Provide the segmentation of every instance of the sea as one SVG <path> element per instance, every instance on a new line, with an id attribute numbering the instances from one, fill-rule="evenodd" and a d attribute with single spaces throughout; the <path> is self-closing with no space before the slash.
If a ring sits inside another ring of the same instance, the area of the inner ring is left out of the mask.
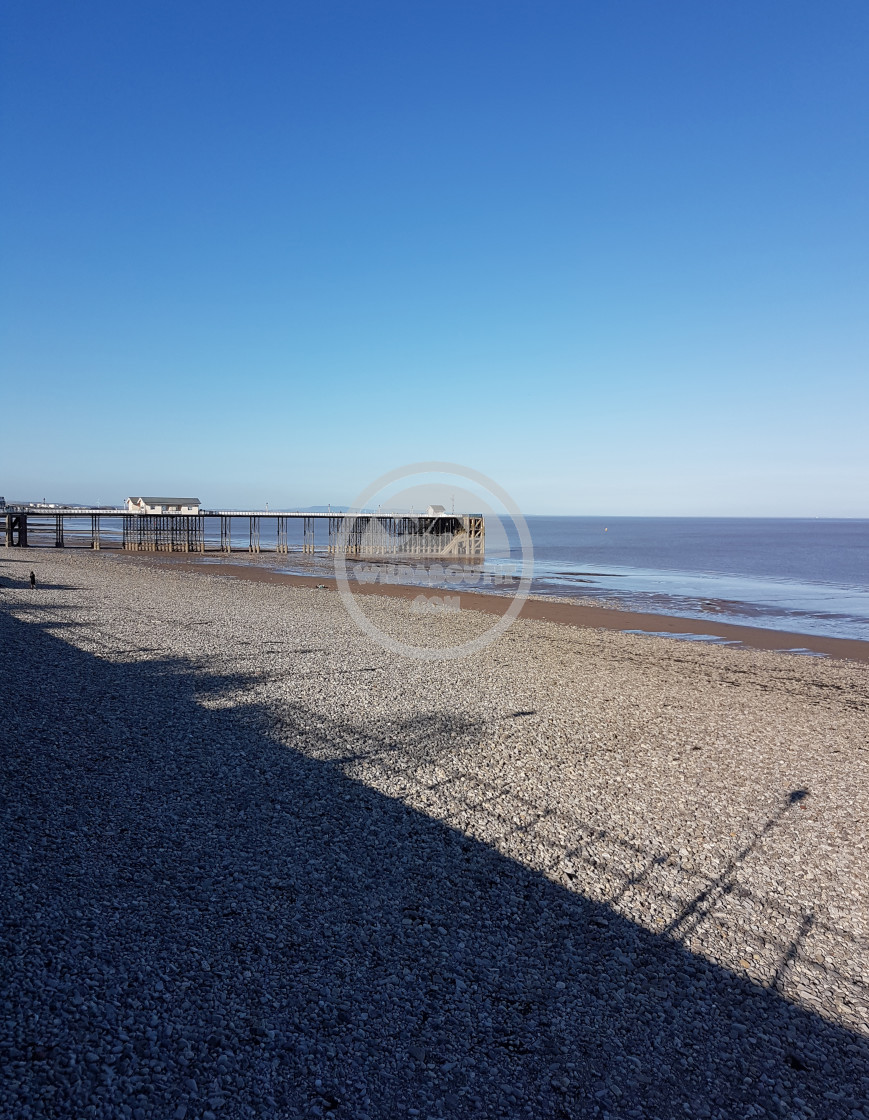
<path id="1" fill-rule="evenodd" d="M 534 550 L 532 594 L 602 600 L 624 608 L 679 617 L 710 619 L 808 634 L 869 640 L 869 519 L 833 519 L 532 517 L 527 519 Z"/>

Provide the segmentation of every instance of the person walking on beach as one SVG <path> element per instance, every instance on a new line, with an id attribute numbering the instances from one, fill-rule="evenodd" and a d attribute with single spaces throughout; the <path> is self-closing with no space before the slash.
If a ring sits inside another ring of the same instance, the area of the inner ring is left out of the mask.
<path id="1" fill-rule="evenodd" d="M 37 585 L 35 573 L 32 569 L 30 572 L 30 584 L 31 590 L 35 590 Z"/>

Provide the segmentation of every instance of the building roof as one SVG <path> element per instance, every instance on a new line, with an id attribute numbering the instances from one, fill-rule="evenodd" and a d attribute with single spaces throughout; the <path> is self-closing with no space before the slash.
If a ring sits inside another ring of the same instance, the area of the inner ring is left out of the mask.
<path id="1" fill-rule="evenodd" d="M 184 505 L 188 506 L 201 504 L 200 499 L 193 497 L 166 497 L 130 496 L 127 501 L 139 502 L 140 501 L 148 505 Z"/>

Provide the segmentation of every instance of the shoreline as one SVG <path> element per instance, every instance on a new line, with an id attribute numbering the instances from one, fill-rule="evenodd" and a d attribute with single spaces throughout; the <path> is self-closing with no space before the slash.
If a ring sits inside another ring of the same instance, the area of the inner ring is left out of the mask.
<path id="1" fill-rule="evenodd" d="M 735 643 L 743 647 L 783 653 L 805 653 L 838 659 L 869 663 L 869 641 L 815 635 L 686 617 L 623 610 L 614 608 L 528 597 L 517 618 L 550 622 L 574 627 L 622 632 L 639 632 L 638 636 L 672 637 L 678 639 L 686 635 L 721 639 L 708 644 Z M 216 570 L 230 578 L 304 588 L 320 585 L 332 591 L 337 591 L 336 579 L 328 576 L 307 576 L 278 572 L 262 566 L 231 561 L 195 561 L 184 554 L 120 553 L 126 561 L 169 565 L 194 573 Z M 512 597 L 473 591 L 447 592 L 459 596 L 461 609 L 503 616 Z M 412 600 L 425 591 L 422 587 L 405 585 L 361 584 L 353 590 L 355 594 Z"/>

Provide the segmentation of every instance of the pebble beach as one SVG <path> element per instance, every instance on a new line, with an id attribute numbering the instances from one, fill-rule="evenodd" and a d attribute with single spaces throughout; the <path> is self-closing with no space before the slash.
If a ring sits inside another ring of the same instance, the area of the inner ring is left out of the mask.
<path id="1" fill-rule="evenodd" d="M 523 618 L 478 654 L 452 661 L 415 661 L 389 652 L 357 628 L 334 588 L 256 582 L 109 553 L 33 551 L 0 561 L 4 728 L 2 915 L 4 1020 L 0 1116 L 166 1120 L 321 1117 L 746 1118 L 760 1116 L 869 1120 L 869 664 L 692 643 Z M 410 644 L 456 646 L 487 630 L 493 620 L 478 610 L 420 617 L 405 598 L 368 599 L 364 611 L 384 633 Z"/>

